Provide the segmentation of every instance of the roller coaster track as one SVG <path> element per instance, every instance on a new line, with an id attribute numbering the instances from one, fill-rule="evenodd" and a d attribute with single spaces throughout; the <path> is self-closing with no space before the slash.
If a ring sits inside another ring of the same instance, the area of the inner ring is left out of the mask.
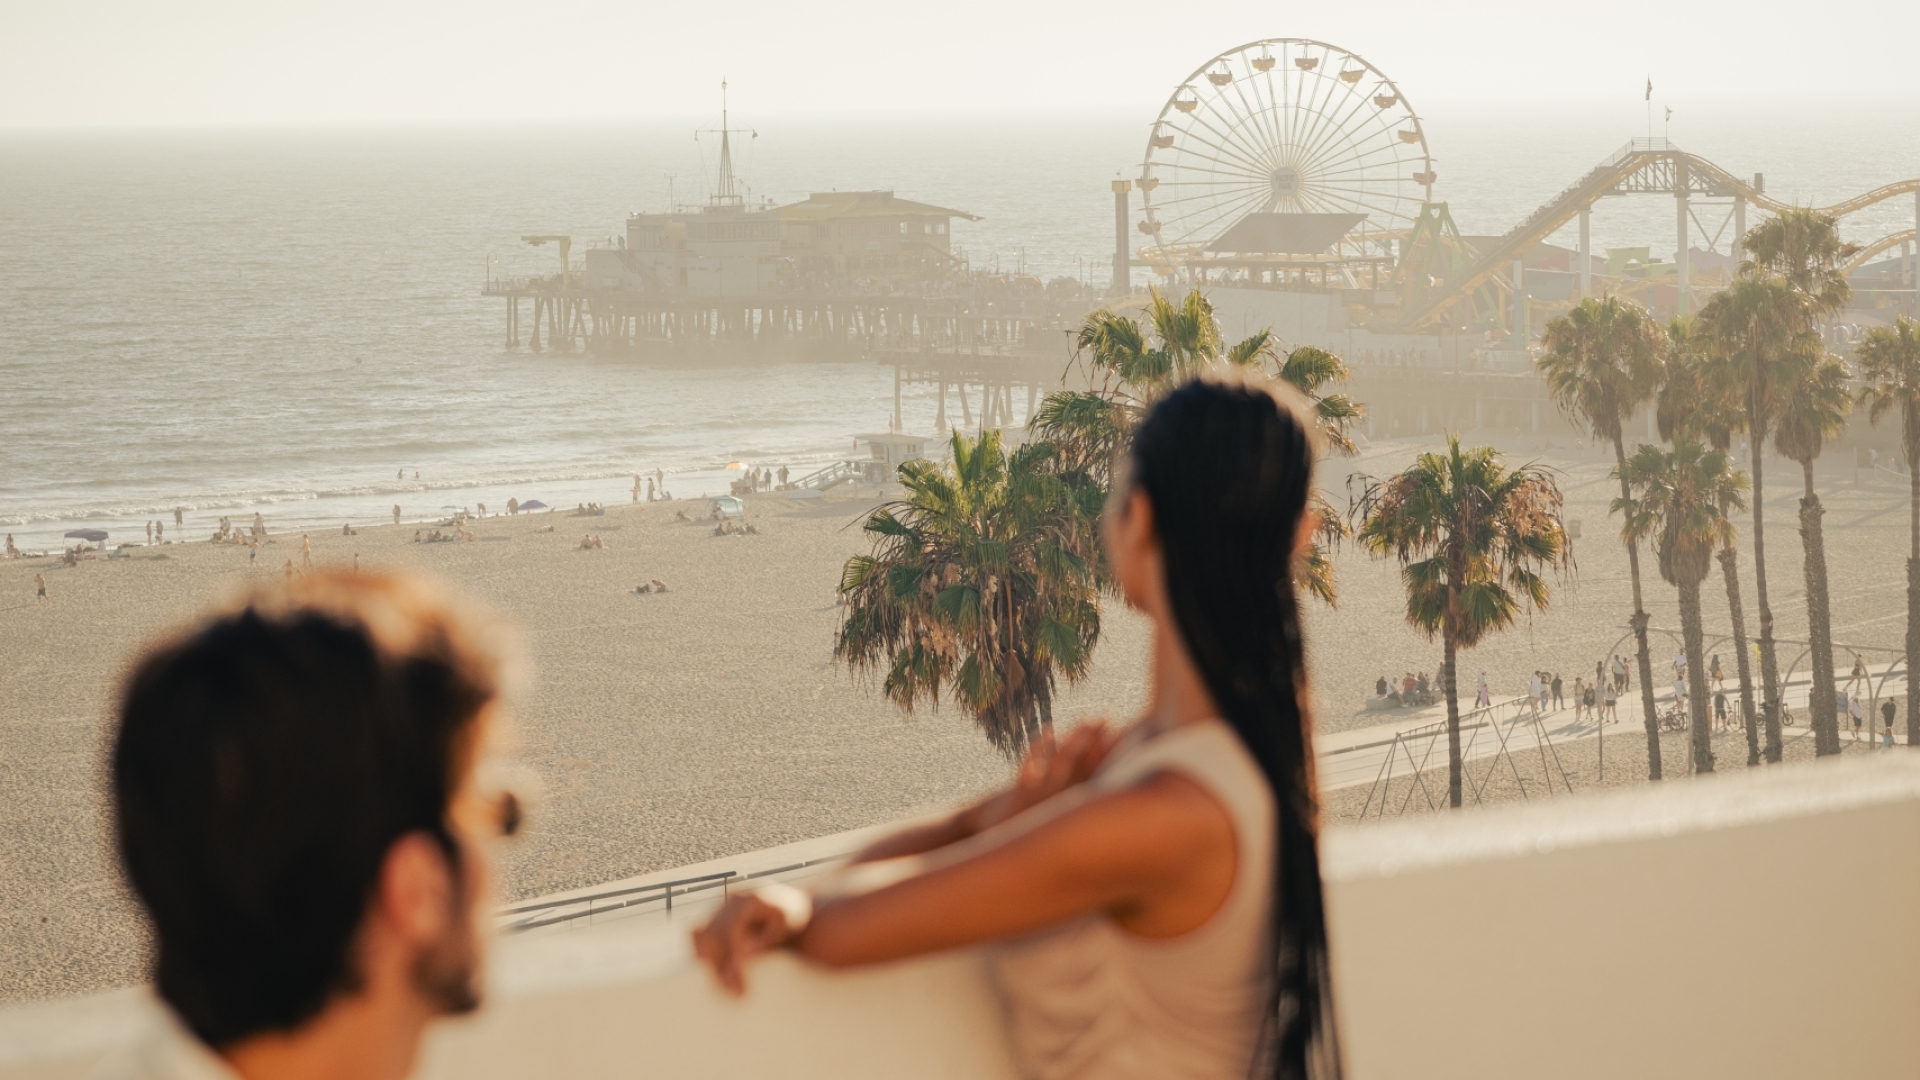
<path id="1" fill-rule="evenodd" d="M 1689 195 L 1740 198 L 1763 210 L 1777 213 L 1796 208 L 1757 191 L 1752 185 L 1703 158 L 1682 151 L 1664 139 L 1634 139 L 1512 229 L 1462 273 L 1421 297 L 1396 323 L 1401 333 L 1430 329 L 1447 311 L 1508 269 L 1510 265 L 1598 200 L 1612 195 L 1672 193 L 1683 183 Z M 1854 198 L 1817 210 L 1839 218 L 1892 197 L 1920 191 L 1920 178 L 1882 186 Z"/>
<path id="2" fill-rule="evenodd" d="M 1864 248 L 1844 267 L 1843 273 L 1848 276 L 1854 275 L 1877 256 L 1916 239 L 1916 230 L 1909 229 L 1891 234 Z"/>

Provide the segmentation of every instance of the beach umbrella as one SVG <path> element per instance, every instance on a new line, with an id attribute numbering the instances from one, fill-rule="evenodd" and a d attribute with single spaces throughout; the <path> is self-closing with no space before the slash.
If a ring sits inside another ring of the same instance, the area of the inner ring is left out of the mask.
<path id="1" fill-rule="evenodd" d="M 518 505 L 521 510 L 531 510 L 547 508 L 547 504 L 536 499 L 523 502 Z"/>
<path id="2" fill-rule="evenodd" d="M 102 530 L 94 529 L 75 529 L 64 534 L 65 538 L 78 539 L 89 542 L 104 542 L 108 537 L 108 533 Z"/>

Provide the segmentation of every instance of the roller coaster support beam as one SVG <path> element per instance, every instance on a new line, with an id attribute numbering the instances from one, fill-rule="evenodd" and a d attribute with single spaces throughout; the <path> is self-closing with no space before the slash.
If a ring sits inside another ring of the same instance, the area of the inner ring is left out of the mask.
<path id="1" fill-rule="evenodd" d="M 1686 156 L 1675 154 L 1673 160 L 1677 221 L 1676 273 L 1678 290 L 1676 304 L 1676 314 L 1684 316 L 1692 313 L 1692 287 L 1690 271 L 1689 206 L 1689 193 Z"/>
<path id="2" fill-rule="evenodd" d="M 1591 244 L 1591 208 L 1583 206 L 1579 213 L 1578 249 L 1579 267 L 1579 291 L 1582 299 L 1589 297 L 1592 291 L 1591 266 L 1593 255 Z"/>
<path id="3" fill-rule="evenodd" d="M 1746 234 L 1746 211 L 1747 203 L 1744 197 L 1735 195 L 1732 208 L 1734 237 L 1730 246 L 1732 254 L 1738 257 L 1742 256 L 1740 245 Z"/>
<path id="4" fill-rule="evenodd" d="M 1513 308 L 1511 324 L 1515 346 L 1523 351 L 1528 348 L 1530 335 L 1527 320 L 1525 277 L 1525 269 L 1523 260 L 1515 259 L 1511 271 L 1513 284 L 1512 297 Z"/>

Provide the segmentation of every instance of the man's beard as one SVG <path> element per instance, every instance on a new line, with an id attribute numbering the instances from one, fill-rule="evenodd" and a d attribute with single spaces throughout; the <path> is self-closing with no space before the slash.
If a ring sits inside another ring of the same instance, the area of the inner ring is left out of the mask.
<path id="1" fill-rule="evenodd" d="M 415 989 L 444 1015 L 459 1015 L 475 1011 L 482 1002 L 483 994 L 480 975 L 480 950 L 468 899 L 468 884 L 463 875 L 457 882 L 450 904 L 450 922 L 445 934 L 420 954 L 414 966 L 413 977 Z"/>
<path id="2" fill-rule="evenodd" d="M 478 958 L 471 931 L 461 923 L 419 956 L 414 967 L 413 978 L 416 990 L 443 1014 L 455 1015 L 473 1012 L 483 1002 Z"/>

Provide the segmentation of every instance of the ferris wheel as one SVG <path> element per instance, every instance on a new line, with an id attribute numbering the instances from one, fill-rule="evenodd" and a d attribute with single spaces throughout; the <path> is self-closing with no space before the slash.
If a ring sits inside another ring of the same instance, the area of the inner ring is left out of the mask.
<path id="1" fill-rule="evenodd" d="M 1392 79 L 1357 54 L 1314 40 L 1278 38 L 1253 42 L 1219 55 L 1194 71 L 1170 96 L 1152 127 L 1139 182 L 1146 217 L 1138 225 L 1153 241 L 1141 254 L 1150 264 L 1190 264 L 1224 258 L 1322 256 L 1391 258 L 1391 239 L 1406 236 L 1437 179 L 1419 118 Z"/>

